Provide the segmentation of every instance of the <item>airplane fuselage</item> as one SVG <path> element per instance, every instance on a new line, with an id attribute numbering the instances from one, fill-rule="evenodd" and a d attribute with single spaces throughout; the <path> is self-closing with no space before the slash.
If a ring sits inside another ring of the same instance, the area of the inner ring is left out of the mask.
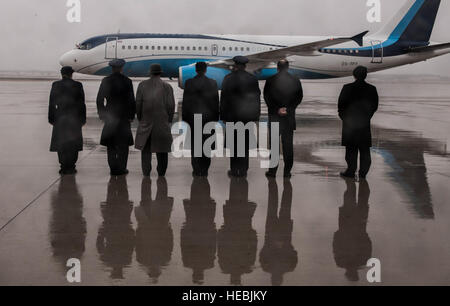
<path id="1" fill-rule="evenodd" d="M 130 77 L 148 77 L 150 64 L 160 63 L 164 71 L 163 77 L 179 78 L 179 68 L 190 65 L 199 61 L 214 61 L 232 58 L 237 55 L 248 55 L 311 42 L 326 39 L 325 37 L 300 36 L 261 36 L 239 35 L 198 35 L 144 34 L 119 34 L 94 37 L 81 44 L 78 48 L 68 52 L 61 59 L 61 65 L 71 65 L 78 73 L 94 75 L 107 75 L 111 72 L 108 63 L 111 59 L 118 58 L 126 59 L 127 63 L 123 72 Z M 387 53 L 389 47 L 387 41 L 369 38 L 364 39 L 364 45 L 360 47 L 353 43 L 347 43 L 317 51 L 308 56 L 292 56 L 288 58 L 291 64 L 291 73 L 302 79 L 323 79 L 350 76 L 357 65 L 364 65 L 372 72 L 422 61 L 448 52 L 448 50 L 436 51 L 420 54 L 396 51 L 392 54 Z M 265 79 L 276 73 L 275 62 L 256 73 L 259 79 Z"/>

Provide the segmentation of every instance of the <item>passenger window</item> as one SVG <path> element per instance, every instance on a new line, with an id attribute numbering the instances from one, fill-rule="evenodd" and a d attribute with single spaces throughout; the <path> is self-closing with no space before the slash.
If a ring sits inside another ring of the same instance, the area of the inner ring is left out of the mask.
<path id="1" fill-rule="evenodd" d="M 233 50 L 232 47 L 229 47 L 229 51 L 232 51 Z"/>
<path id="2" fill-rule="evenodd" d="M 226 51 L 226 48 L 224 47 L 221 49 L 224 51 Z"/>
<path id="3" fill-rule="evenodd" d="M 155 50 L 155 46 L 152 46 L 152 50 Z"/>
<path id="4" fill-rule="evenodd" d="M 137 50 L 137 46 L 134 46 L 134 49 Z"/>
<path id="5" fill-rule="evenodd" d="M 199 48 L 199 51 L 203 50 L 202 49 L 201 45 Z"/>
<path id="6" fill-rule="evenodd" d="M 207 51 L 208 51 L 208 47 L 204 47 L 204 50 Z"/>
<path id="7" fill-rule="evenodd" d="M 190 52 L 190 47 L 189 46 L 186 48 L 188 52 L 189 50 Z"/>
<path id="8" fill-rule="evenodd" d="M 193 48 L 192 46 L 192 50 L 195 51 L 196 49 L 195 45 Z"/>
<path id="9" fill-rule="evenodd" d="M 127 48 L 123 45 L 122 48 L 124 50 Z"/>
<path id="10" fill-rule="evenodd" d="M 163 46 L 163 50 L 167 50 L 167 46 Z"/>
<path id="11" fill-rule="evenodd" d="M 157 49 L 160 50 L 161 50 L 161 46 L 158 46 Z"/>
<path id="12" fill-rule="evenodd" d="M 130 51 L 132 47 L 130 46 L 128 46 L 128 48 Z"/>
<path id="13" fill-rule="evenodd" d="M 149 50 L 149 46 L 146 46 L 146 50 Z"/>
<path id="14" fill-rule="evenodd" d="M 184 51 L 184 46 L 181 46 L 181 50 Z"/>
<path id="15" fill-rule="evenodd" d="M 172 46 L 169 46 L 169 50 L 172 50 L 173 49 Z"/>
<path id="16" fill-rule="evenodd" d="M 175 46 L 175 50 L 178 50 L 178 46 Z"/>

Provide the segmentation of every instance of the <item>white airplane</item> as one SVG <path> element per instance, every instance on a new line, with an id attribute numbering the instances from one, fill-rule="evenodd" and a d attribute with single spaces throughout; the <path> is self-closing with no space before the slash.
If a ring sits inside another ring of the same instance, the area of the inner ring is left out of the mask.
<path id="1" fill-rule="evenodd" d="M 61 57 L 60 64 L 64 66 L 72 66 L 77 73 L 106 76 L 112 72 L 107 62 L 116 58 L 125 59 L 127 63 L 124 68 L 124 73 L 131 77 L 148 77 L 150 64 L 160 63 L 164 71 L 163 77 L 178 78 L 180 87 L 183 88 L 186 80 L 195 76 L 194 64 L 200 61 L 207 61 L 209 66 L 207 75 L 216 80 L 220 88 L 223 79 L 231 70 L 233 63 L 231 59 L 237 55 L 246 55 L 249 59 L 248 70 L 262 80 L 266 79 L 276 73 L 276 63 L 283 58 L 290 62 L 290 72 L 301 79 L 323 79 L 350 76 L 354 68 L 359 65 L 366 66 L 372 72 L 424 61 L 428 59 L 450 53 L 450 43 L 431 43 L 430 39 L 441 0 L 408 0 L 392 21 L 377 33 L 366 37 L 367 31 L 352 37 L 268 36 L 240 35 L 203 35 L 181 34 L 113 34 L 93 37 L 79 44 L 76 49 L 68 52 Z"/>

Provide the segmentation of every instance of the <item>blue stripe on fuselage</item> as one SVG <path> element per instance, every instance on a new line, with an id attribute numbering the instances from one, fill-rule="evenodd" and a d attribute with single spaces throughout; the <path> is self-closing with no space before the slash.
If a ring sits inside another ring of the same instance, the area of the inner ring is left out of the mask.
<path id="1" fill-rule="evenodd" d="M 213 59 L 197 58 L 181 58 L 177 59 L 157 59 L 143 60 L 131 62 L 127 62 L 124 68 L 124 74 L 125 74 L 131 77 L 145 77 L 149 76 L 149 69 L 151 65 L 157 63 L 161 65 L 163 70 L 163 77 L 170 77 L 177 78 L 179 73 L 179 67 L 187 66 L 202 61 L 208 62 L 209 61 L 214 61 Z M 325 79 L 334 78 L 337 76 L 305 70 L 297 68 L 293 68 L 289 71 L 297 77 L 301 79 Z M 264 80 L 272 76 L 277 73 L 277 68 L 264 68 L 255 75 L 261 80 Z M 101 69 L 96 72 L 95 75 L 107 76 L 112 72 L 109 66 Z"/>

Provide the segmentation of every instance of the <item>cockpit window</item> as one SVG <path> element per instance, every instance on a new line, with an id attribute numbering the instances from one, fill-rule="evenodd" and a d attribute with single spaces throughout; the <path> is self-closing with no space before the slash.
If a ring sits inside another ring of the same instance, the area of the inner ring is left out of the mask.
<path id="1" fill-rule="evenodd" d="M 78 45 L 78 49 L 83 50 L 88 50 L 92 49 L 92 44 L 88 43 L 83 43 Z"/>
<path id="2" fill-rule="evenodd" d="M 86 40 L 78 45 L 77 48 L 81 50 L 89 50 L 94 48 L 100 45 L 105 44 L 107 37 L 108 36 L 98 36 Z"/>

